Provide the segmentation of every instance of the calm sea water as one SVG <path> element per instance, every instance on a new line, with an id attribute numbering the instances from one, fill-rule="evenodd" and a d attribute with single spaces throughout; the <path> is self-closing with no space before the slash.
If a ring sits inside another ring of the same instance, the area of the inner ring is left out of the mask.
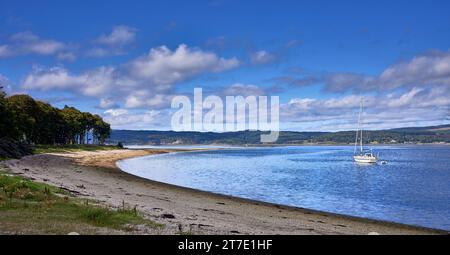
<path id="1" fill-rule="evenodd" d="M 201 190 L 287 205 L 343 214 L 450 230 L 450 146 L 385 146 L 375 147 L 374 151 L 380 154 L 380 158 L 387 161 L 387 165 L 362 165 L 352 162 L 353 146 L 305 146 L 304 147 L 240 148 L 222 150 L 167 154 L 126 160 L 117 163 L 120 168 L 132 174 L 153 180 Z"/>

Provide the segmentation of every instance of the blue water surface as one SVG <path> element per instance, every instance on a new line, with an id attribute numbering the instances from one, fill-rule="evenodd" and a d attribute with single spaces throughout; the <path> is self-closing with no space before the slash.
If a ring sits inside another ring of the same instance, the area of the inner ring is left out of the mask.
<path id="1" fill-rule="evenodd" d="M 118 163 L 119 167 L 127 172 L 141 177 L 166 183 L 218 193 L 268 202 L 343 214 L 436 228 L 450 230 L 450 146 L 374 146 L 374 151 L 379 154 L 381 159 L 387 161 L 387 165 L 360 165 L 352 161 L 353 146 L 300 146 L 293 147 L 249 148 L 232 148 L 220 150 L 165 154 L 125 160 Z"/>

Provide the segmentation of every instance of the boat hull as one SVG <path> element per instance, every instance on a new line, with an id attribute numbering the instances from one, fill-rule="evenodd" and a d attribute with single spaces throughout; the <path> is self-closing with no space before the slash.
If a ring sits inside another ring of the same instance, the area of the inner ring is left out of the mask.
<path id="1" fill-rule="evenodd" d="M 375 163 L 377 162 L 377 158 L 376 157 L 360 156 L 354 156 L 354 161 L 360 163 L 365 163 L 370 164 Z"/>

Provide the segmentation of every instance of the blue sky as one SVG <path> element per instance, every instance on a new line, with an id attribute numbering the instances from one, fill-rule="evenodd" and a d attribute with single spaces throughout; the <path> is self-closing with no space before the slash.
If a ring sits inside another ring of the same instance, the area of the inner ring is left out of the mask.
<path id="1" fill-rule="evenodd" d="M 208 94 L 276 95 L 280 96 L 281 128 L 291 130 L 342 130 L 354 128 L 359 96 L 364 96 L 368 108 L 365 117 L 366 126 L 371 129 L 445 124 L 449 123 L 450 91 L 450 22 L 450 3 L 446 1 L 230 1 L 223 0 L 191 1 L 9 1 L 1 0 L 0 5 L 0 81 L 9 94 L 27 93 L 60 107 L 66 104 L 100 114 L 116 128 L 129 129 L 170 129 L 170 99 L 175 95 L 192 93 L 194 87 L 202 87 Z"/>

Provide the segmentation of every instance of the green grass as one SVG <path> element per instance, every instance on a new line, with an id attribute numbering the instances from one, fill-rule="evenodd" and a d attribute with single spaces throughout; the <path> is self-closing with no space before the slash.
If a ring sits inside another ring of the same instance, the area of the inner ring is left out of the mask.
<path id="1" fill-rule="evenodd" d="M 120 209 L 116 210 L 95 204 L 95 202 L 87 200 L 82 200 L 72 197 L 65 191 L 49 185 L 38 183 L 16 176 L 9 175 L 0 171 L 0 229 L 4 229 L 16 232 L 46 234 L 66 234 L 73 231 L 83 233 L 91 233 L 96 227 L 100 227 L 117 230 L 128 231 L 133 230 L 133 226 L 138 225 L 145 225 L 152 228 L 161 228 L 163 225 L 150 220 L 144 219 L 140 212 L 133 208 L 129 208 L 124 205 Z"/>
<path id="2" fill-rule="evenodd" d="M 60 153 L 69 152 L 88 151 L 95 151 L 108 150 L 112 150 L 119 149 L 119 147 L 110 145 L 36 145 L 33 150 L 34 155 L 35 154 L 50 153 Z"/>
<path id="3" fill-rule="evenodd" d="M 45 184 L 37 183 L 23 178 L 18 176 L 8 175 L 5 171 L 0 171 L 0 201 L 2 201 L 5 197 L 35 201 L 41 201 L 52 198 L 56 198 L 56 194 L 67 195 L 68 193 L 64 190 Z"/>

